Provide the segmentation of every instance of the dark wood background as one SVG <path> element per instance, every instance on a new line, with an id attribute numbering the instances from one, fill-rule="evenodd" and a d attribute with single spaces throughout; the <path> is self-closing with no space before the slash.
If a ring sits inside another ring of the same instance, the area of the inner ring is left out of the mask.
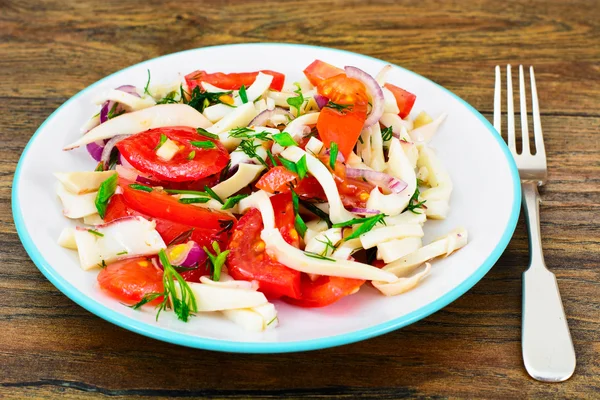
<path id="1" fill-rule="evenodd" d="M 186 4 L 178 1 L 42 1 L 0 0 L 0 333 L 0 398 L 121 396 L 125 398 L 184 397 L 245 398 L 252 395 L 263 397 L 418 398 L 472 397 L 499 398 L 600 398 L 600 274 L 597 266 L 600 260 L 600 8 L 597 1 L 450 1 L 340 1 L 201 1 Z M 549 182 L 543 191 L 542 228 L 547 265 L 557 275 L 578 358 L 576 374 L 566 383 L 546 384 L 533 381 L 523 368 L 520 349 L 521 274 L 528 261 L 526 229 L 521 219 L 508 249 L 490 273 L 467 294 L 443 310 L 405 329 L 360 343 L 309 353 L 274 355 L 235 355 L 188 349 L 148 339 L 112 325 L 80 308 L 55 289 L 40 273 L 23 250 L 16 233 L 9 205 L 13 173 L 21 152 L 31 135 L 51 112 L 77 92 L 110 73 L 140 61 L 181 50 L 217 44 L 265 41 L 315 44 L 359 52 L 404 66 L 449 88 L 491 119 L 494 65 L 505 63 L 535 65 L 549 162 Z"/>

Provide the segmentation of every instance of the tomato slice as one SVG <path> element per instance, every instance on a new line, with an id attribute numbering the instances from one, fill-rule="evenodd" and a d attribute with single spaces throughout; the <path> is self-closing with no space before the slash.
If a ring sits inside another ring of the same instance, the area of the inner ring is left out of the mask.
<path id="1" fill-rule="evenodd" d="M 399 115 L 402 119 L 409 115 L 416 100 L 416 95 L 413 94 L 401 88 L 389 83 L 385 83 L 384 87 L 391 91 L 395 98 L 397 104 L 400 111 Z"/>
<path id="2" fill-rule="evenodd" d="M 319 85 L 322 81 L 332 77 L 340 74 L 344 74 L 344 70 L 343 70 L 320 60 L 316 60 L 308 66 L 303 71 L 308 80 L 315 86 Z"/>
<path id="3" fill-rule="evenodd" d="M 291 298 L 300 298 L 300 287 L 301 273 L 286 266 L 269 257 L 265 251 L 265 244 L 260 238 L 260 234 L 263 228 L 261 213 L 258 209 L 250 209 L 240 220 L 233 234 L 232 239 L 228 247 L 230 251 L 227 261 L 228 271 L 230 275 L 236 279 L 252 281 L 256 280 L 259 285 L 259 290 L 272 299 L 284 296 Z M 296 247 L 299 242 L 298 234 L 293 227 L 294 216 L 291 204 L 291 195 L 287 194 L 271 196 L 276 218 L 276 224 L 285 240 Z"/>
<path id="4" fill-rule="evenodd" d="M 153 129 L 133 135 L 123 140 L 116 145 L 121 154 L 134 168 L 159 180 L 178 182 L 198 180 L 220 172 L 227 164 L 230 158 L 228 152 L 218 140 L 214 140 L 198 134 L 194 128 L 188 127 L 169 127 Z M 157 156 L 157 147 L 163 135 L 175 142 L 180 149 L 168 162 Z M 211 148 L 200 148 L 189 142 L 211 142 Z"/>
<path id="5" fill-rule="evenodd" d="M 259 72 L 235 73 L 207 73 L 206 71 L 198 70 L 184 76 L 188 85 L 189 91 L 193 90 L 196 86 L 200 86 L 201 82 L 205 82 L 225 90 L 239 90 L 243 84 L 247 89 L 255 80 Z M 281 91 L 283 87 L 285 79 L 285 75 L 281 73 L 269 70 L 261 70 L 260 72 L 273 76 L 270 88 L 277 91 Z"/>
<path id="6" fill-rule="evenodd" d="M 363 128 L 367 115 L 368 98 L 364 84 L 358 80 L 341 75 L 337 75 L 321 82 L 317 87 L 318 93 L 328 98 L 332 102 L 341 106 L 337 109 L 327 106 L 323 107 L 317 121 L 317 129 L 325 147 L 330 147 L 331 142 L 335 142 L 341 154 L 347 159 L 352 151 Z"/>
<path id="7" fill-rule="evenodd" d="M 267 171 L 255 184 L 256 188 L 272 193 L 277 193 L 287 191 L 289 190 L 289 184 L 295 181 L 298 177 L 298 175 L 290 171 L 286 168 L 282 166 L 276 166 Z"/>
<path id="8" fill-rule="evenodd" d="M 140 301 L 146 294 L 153 293 L 162 293 L 164 289 L 162 280 L 163 272 L 160 268 L 155 267 L 150 260 L 144 257 L 121 260 L 111 264 L 100 271 L 97 277 L 100 287 L 112 296 L 127 304 L 134 304 Z M 149 304 L 160 302 L 160 298 Z"/>
<path id="9" fill-rule="evenodd" d="M 301 279 L 301 298 L 297 299 L 284 297 L 283 300 L 291 304 L 303 307 L 323 307 L 331 304 L 346 296 L 357 292 L 365 282 L 364 280 L 336 277 L 319 276 L 314 282 L 304 273 Z"/>

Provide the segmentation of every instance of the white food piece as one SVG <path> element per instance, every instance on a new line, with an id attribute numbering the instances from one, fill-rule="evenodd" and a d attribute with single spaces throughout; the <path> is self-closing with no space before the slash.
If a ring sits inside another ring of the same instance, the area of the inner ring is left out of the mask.
<path id="1" fill-rule="evenodd" d="M 305 149 L 309 152 L 314 155 L 318 155 L 323 147 L 323 142 L 318 139 L 314 137 L 311 137 L 307 143 L 305 147 Z"/>
<path id="2" fill-rule="evenodd" d="M 167 247 L 155 228 L 156 224 L 141 217 L 130 217 L 132 218 L 121 219 L 105 225 L 96 227 L 95 231 L 104 236 L 92 233 L 87 229 L 78 227 L 74 233 L 79 255 L 81 269 L 88 270 L 100 266 L 103 260 L 107 265 L 123 256 L 121 253 L 126 252 L 126 257 L 158 254 L 160 250 Z"/>
<path id="3" fill-rule="evenodd" d="M 74 194 L 67 190 L 63 184 L 57 181 L 56 191 L 63 205 L 63 213 L 67 218 L 76 219 L 97 213 L 97 210 L 95 204 L 96 192 L 87 193 L 79 195 Z"/>
<path id="4" fill-rule="evenodd" d="M 126 92 L 120 90 L 112 89 L 103 93 L 99 96 L 95 98 L 94 103 L 99 105 L 104 103 L 107 101 L 113 101 L 125 105 L 131 109 L 131 110 L 135 111 L 151 107 L 156 105 L 156 101 L 150 96 L 138 97 Z"/>
<path id="5" fill-rule="evenodd" d="M 246 89 L 246 93 L 248 104 L 252 104 L 264 94 L 269 88 L 274 77 L 270 75 L 259 72 L 253 83 Z M 239 95 L 234 98 L 235 106 L 239 106 L 244 103 Z"/>
<path id="6" fill-rule="evenodd" d="M 298 140 L 305 135 L 309 133 L 308 125 L 314 125 L 317 123 L 320 112 L 315 112 L 311 113 L 305 114 L 292 120 L 287 126 L 285 130 L 287 132 L 296 140 Z"/>
<path id="7" fill-rule="evenodd" d="M 334 247 L 341 241 L 342 237 L 342 228 L 331 228 L 323 232 L 319 233 L 306 242 L 305 251 L 326 256 L 330 256 L 335 249 L 328 245 L 330 242 Z"/>
<path id="8" fill-rule="evenodd" d="M 425 145 L 419 148 L 419 158 L 417 164 L 418 168 L 423 168 L 427 170 L 427 179 L 425 183 L 429 184 L 431 188 L 424 190 L 419 197 L 419 201 L 426 201 L 427 208 L 425 212 L 428 218 L 435 219 L 445 219 L 449 211 L 449 203 L 450 197 L 453 187 L 452 182 L 449 175 L 439 159 L 433 150 Z"/>
<path id="9" fill-rule="evenodd" d="M 384 87 L 382 87 L 382 89 L 384 97 L 384 113 L 388 113 L 398 115 L 400 112 L 395 98 L 392 92 L 388 89 Z"/>
<path id="10" fill-rule="evenodd" d="M 297 162 L 302 156 L 306 155 L 307 167 L 308 171 L 314 176 L 322 187 L 329 203 L 329 215 L 332 223 L 339 223 L 347 221 L 353 218 L 353 214 L 346 210 L 343 205 L 335 182 L 331 174 L 325 165 L 312 155 L 308 154 L 297 146 L 292 146 L 287 148 L 282 152 L 282 156 L 290 161 Z"/>
<path id="11" fill-rule="evenodd" d="M 116 173 L 116 171 L 75 171 L 77 172 L 54 173 L 54 175 L 64 186 L 68 191 L 74 194 L 83 194 L 97 191 L 102 183 L 107 179 Z"/>
<path id="12" fill-rule="evenodd" d="M 466 245 L 468 240 L 467 231 L 463 228 L 458 228 L 450 233 L 446 236 L 427 245 L 385 266 L 383 270 L 390 272 L 399 277 L 405 276 L 413 271 L 417 267 L 427 261 L 440 256 L 447 256 Z"/>
<path id="13" fill-rule="evenodd" d="M 392 66 L 389 64 L 387 64 L 379 71 L 375 78 L 375 79 L 379 85 L 383 87 L 387 81 L 387 77 L 388 73 L 392 70 Z"/>
<path id="14" fill-rule="evenodd" d="M 202 276 L 200 279 L 200 283 L 209 285 L 213 285 L 219 287 L 238 289 L 251 290 L 258 290 L 258 285 L 256 281 L 251 281 L 235 280 L 229 276 L 230 279 L 224 279 L 224 277 L 228 275 L 222 273 L 220 281 L 215 281 L 207 276 Z"/>
<path id="15" fill-rule="evenodd" d="M 268 303 L 268 301 L 263 293 L 253 290 L 224 287 L 210 284 L 206 284 L 191 282 L 188 283 L 196 299 L 196 304 L 199 312 L 204 312 L 230 310 L 250 308 L 259 306 Z"/>
<path id="16" fill-rule="evenodd" d="M 238 148 L 231 153 L 230 154 L 230 162 L 231 160 L 230 168 L 239 164 L 240 165 L 244 163 L 255 163 L 257 164 L 261 162 L 255 157 L 251 157 L 244 152 L 241 148 Z M 267 160 L 267 152 L 265 148 L 260 145 L 255 148 L 255 154 L 263 160 Z M 252 140 L 253 145 L 256 145 L 262 143 L 262 141 L 255 139 Z"/>
<path id="17" fill-rule="evenodd" d="M 336 258 L 347 260 L 351 255 L 357 251 L 362 249 L 362 245 L 359 238 L 351 239 L 344 242 L 338 246 L 331 256 L 331 257 Z"/>
<path id="18" fill-rule="evenodd" d="M 99 125 L 100 123 L 100 112 L 89 119 L 80 129 L 80 133 L 84 134 L 93 128 Z"/>
<path id="19" fill-rule="evenodd" d="M 102 225 L 105 223 L 98 213 L 97 213 L 95 214 L 94 214 L 83 217 L 83 223 L 87 225 L 91 225 L 95 226 L 98 225 Z"/>
<path id="20" fill-rule="evenodd" d="M 274 105 L 279 107 L 286 108 L 290 108 L 289 104 L 287 103 L 287 99 L 297 96 L 295 93 L 285 92 L 269 91 L 267 95 L 267 98 L 271 99 L 274 101 Z"/>
<path id="21" fill-rule="evenodd" d="M 405 127 L 407 131 L 411 131 L 413 128 L 413 120 L 405 120 L 401 118 L 395 113 L 384 113 L 381 118 L 379 122 L 386 127 L 392 126 L 394 131 L 399 132 L 401 129 L 401 127 Z"/>
<path id="22" fill-rule="evenodd" d="M 386 242 L 380 243 L 377 246 L 377 259 L 381 259 L 387 264 L 397 260 L 402 257 L 406 256 L 408 254 L 413 252 L 422 247 L 422 241 L 420 237 L 409 237 L 402 239 L 397 239 Z"/>
<path id="23" fill-rule="evenodd" d="M 65 227 L 61 232 L 58 239 L 58 244 L 63 247 L 69 249 L 77 250 L 77 245 L 75 239 L 75 229 L 70 227 Z"/>
<path id="24" fill-rule="evenodd" d="M 219 121 L 234 110 L 236 108 L 220 103 L 218 104 L 212 105 L 204 109 L 203 114 L 210 122 L 215 123 Z"/>
<path id="25" fill-rule="evenodd" d="M 371 129 L 362 129 L 360 137 L 356 145 L 357 154 L 361 158 L 365 165 L 369 166 L 371 163 L 371 158 L 372 154 L 371 147 Z"/>
<path id="26" fill-rule="evenodd" d="M 196 128 L 206 128 L 211 125 L 211 122 L 205 118 L 202 114 L 193 108 L 185 104 L 162 104 L 141 110 L 123 114 L 109 120 L 93 129 L 76 141 L 64 147 L 63 150 L 68 150 L 100 140 L 108 139 L 118 135 L 126 135 L 135 134 L 150 129 L 173 126 L 184 126 Z"/>
<path id="27" fill-rule="evenodd" d="M 446 119 L 447 115 L 448 114 L 444 113 L 439 116 L 432 122 L 410 131 L 410 135 L 412 140 L 417 143 L 426 143 L 430 141 L 437 131 L 442 122 Z"/>
<path id="28" fill-rule="evenodd" d="M 410 136 L 405 128 L 403 127 L 400 135 L 402 139 L 400 141 L 403 150 L 410 162 L 413 169 L 416 168 L 417 162 L 419 155 L 418 146 L 411 140 Z"/>
<path id="29" fill-rule="evenodd" d="M 259 113 L 259 114 L 267 109 L 267 103 L 265 99 L 262 99 L 255 102 L 255 107 Z"/>
<path id="30" fill-rule="evenodd" d="M 350 168 L 365 169 L 370 170 L 372 169 L 365 164 L 364 164 L 362 159 L 353 152 L 351 152 L 347 160 L 346 161 L 347 166 L 352 167 Z"/>
<path id="31" fill-rule="evenodd" d="M 239 208 L 246 209 L 254 206 L 259 209 L 262 216 L 264 228 L 261 234 L 261 238 L 265 243 L 267 253 L 283 264 L 292 269 L 310 274 L 345 277 L 349 278 L 393 282 L 397 277 L 382 270 L 366 264 L 345 260 L 330 261 L 311 257 L 302 251 L 290 245 L 284 240 L 279 231 L 275 226 L 273 208 L 266 192 L 261 190 L 242 200 L 244 204 Z"/>
<path id="32" fill-rule="evenodd" d="M 380 127 L 380 124 L 375 124 L 368 128 L 371 132 L 370 136 L 371 138 L 371 151 L 370 162 L 369 166 L 374 170 L 380 172 L 385 170 L 386 165 L 383 148 L 383 140 Z"/>
<path id="33" fill-rule="evenodd" d="M 202 88 L 207 92 L 212 93 L 218 93 L 229 92 L 229 90 L 226 90 L 218 87 L 206 82 L 202 81 L 201 84 Z"/>
<path id="34" fill-rule="evenodd" d="M 265 168 L 262 164 L 258 165 L 244 163 L 239 165 L 238 169 L 233 176 L 226 180 L 221 182 L 213 187 L 212 189 L 220 198 L 224 200 L 234 194 L 256 180 L 261 172 Z"/>
<path id="35" fill-rule="evenodd" d="M 246 309 L 232 310 L 226 310 L 221 312 L 230 320 L 241 326 L 247 331 L 260 332 L 266 330 L 275 328 L 278 324 L 277 312 L 274 305 L 271 303 L 267 303 L 256 307 Z"/>
<path id="36" fill-rule="evenodd" d="M 266 109 L 271 110 L 273 110 L 275 107 L 275 101 L 271 98 L 269 97 L 265 97 L 267 98 L 262 100 L 266 100 Z"/>
<path id="37" fill-rule="evenodd" d="M 167 139 L 160 147 L 156 152 L 156 155 L 160 158 L 165 161 L 170 161 L 177 153 L 180 150 L 178 145 L 173 141 L 171 139 Z"/>
<path id="38" fill-rule="evenodd" d="M 176 92 L 177 94 L 176 100 L 179 98 L 180 88 L 181 83 L 182 85 L 181 79 L 179 79 L 169 83 L 163 84 L 152 84 L 148 87 L 148 91 L 152 96 L 155 100 L 159 100 L 163 98 L 172 92 Z"/>
<path id="39" fill-rule="evenodd" d="M 389 226 L 401 224 L 419 224 L 423 225 L 426 221 L 426 214 L 422 213 L 417 214 L 407 210 L 399 215 L 386 217 L 384 219 L 385 225 Z"/>
<path id="40" fill-rule="evenodd" d="M 363 248 L 368 249 L 377 246 L 377 245 L 391 240 L 409 237 L 423 237 L 424 234 L 422 226 L 418 224 L 399 224 L 401 225 L 385 226 L 375 229 L 363 234 L 359 237 Z"/>
<path id="41" fill-rule="evenodd" d="M 250 103 L 243 104 L 237 107 L 212 126 L 205 129 L 214 134 L 218 134 L 239 127 L 246 127 L 258 114 L 258 112 L 251 101 Z"/>
<path id="42" fill-rule="evenodd" d="M 320 233 L 325 231 L 329 228 L 325 220 L 317 219 L 306 223 L 307 229 L 305 235 L 303 239 L 306 244 L 313 238 Z"/>
<path id="43" fill-rule="evenodd" d="M 409 291 L 413 289 L 426 277 L 430 274 L 431 269 L 431 265 L 427 262 L 425 269 L 421 272 L 414 275 L 410 277 L 400 277 L 397 281 L 390 283 L 377 282 L 375 281 L 373 282 L 373 286 L 382 292 L 385 296 L 393 296 L 401 294 Z"/>

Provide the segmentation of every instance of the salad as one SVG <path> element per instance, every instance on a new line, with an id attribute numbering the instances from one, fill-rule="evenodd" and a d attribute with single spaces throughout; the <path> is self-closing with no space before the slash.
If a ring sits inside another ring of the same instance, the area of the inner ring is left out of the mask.
<path id="1" fill-rule="evenodd" d="M 97 164 L 86 171 L 56 172 L 58 194 L 66 217 L 76 221 L 77 227 L 65 227 L 58 240 L 61 246 L 77 251 L 80 267 L 97 273 L 98 288 L 132 309 L 156 309 L 156 319 L 167 309 L 185 323 L 197 313 L 216 312 L 251 331 L 274 329 L 279 323 L 275 302 L 282 301 L 301 307 L 324 307 L 355 293 L 368 283 L 387 296 L 396 296 L 415 288 L 433 271 L 429 260 L 447 256 L 467 244 L 467 232 L 461 227 L 430 243 L 423 243 L 423 226 L 428 219 L 444 219 L 448 215 L 452 181 L 429 142 L 447 115 L 432 118 L 424 111 L 410 118 L 416 96 L 385 79 L 392 66 L 386 66 L 375 76 L 350 65 L 342 69 L 317 59 L 303 70 L 305 78 L 290 84 L 282 73 L 266 70 L 247 73 L 212 73 L 197 70 L 170 84 L 153 84 L 149 70 L 144 88 L 124 85 L 100 94 L 96 100 L 101 110 L 82 128 L 82 136 L 63 150 L 85 147 Z"/>

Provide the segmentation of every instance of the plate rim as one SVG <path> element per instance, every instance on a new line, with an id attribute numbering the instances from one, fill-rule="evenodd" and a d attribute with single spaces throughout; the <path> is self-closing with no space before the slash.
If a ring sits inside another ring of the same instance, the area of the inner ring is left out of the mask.
<path id="1" fill-rule="evenodd" d="M 485 276 L 506 249 L 516 227 L 520 211 L 521 199 L 521 190 L 520 179 L 515 161 L 503 139 L 487 119 L 470 104 L 446 88 L 423 76 L 393 63 L 388 63 L 395 67 L 430 82 L 456 99 L 483 123 L 498 143 L 510 167 L 514 196 L 509 220 L 497 245 L 484 261 L 470 276 L 449 292 L 432 302 L 408 314 L 374 326 L 347 333 L 315 339 L 285 342 L 243 342 L 205 338 L 174 331 L 133 319 L 114 310 L 94 300 L 76 288 L 55 271 L 42 255 L 33 241 L 26 228 L 18 199 L 22 163 L 37 136 L 62 108 L 75 101 L 86 91 L 98 86 L 115 75 L 155 60 L 209 48 L 229 48 L 239 46 L 285 46 L 311 48 L 343 53 L 380 62 L 384 60 L 351 51 L 327 47 L 296 43 L 259 42 L 255 43 L 240 43 L 206 46 L 164 55 L 143 61 L 115 72 L 91 84 L 74 95 L 52 112 L 37 129 L 28 142 L 19 159 L 14 175 L 11 197 L 13 217 L 17 233 L 27 253 L 36 266 L 51 283 L 66 296 L 80 306 L 97 316 L 118 326 L 150 338 L 187 347 L 224 352 L 243 353 L 283 353 L 316 350 L 358 342 L 396 330 L 418 321 L 445 307 L 463 295 Z"/>

